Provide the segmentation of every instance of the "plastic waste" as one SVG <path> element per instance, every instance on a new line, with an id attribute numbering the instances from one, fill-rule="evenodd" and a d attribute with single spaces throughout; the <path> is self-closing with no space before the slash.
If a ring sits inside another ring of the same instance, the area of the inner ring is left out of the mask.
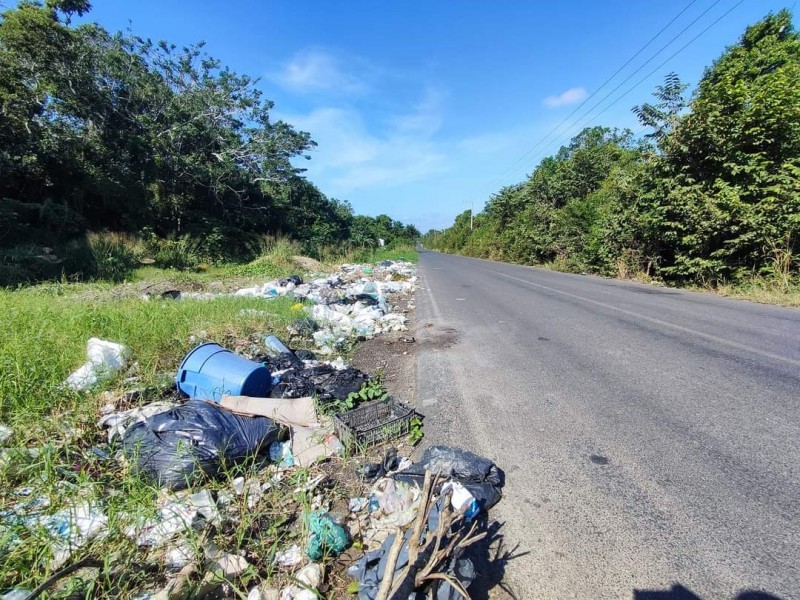
<path id="1" fill-rule="evenodd" d="M 370 463 L 357 468 L 356 472 L 361 479 L 367 483 L 371 483 L 384 476 L 390 471 L 394 470 L 398 464 L 398 458 L 396 449 L 390 447 L 385 453 L 382 462 L 378 463 Z"/>
<path id="2" fill-rule="evenodd" d="M 308 523 L 311 533 L 307 546 L 306 551 L 309 557 L 313 560 L 319 560 L 326 554 L 338 555 L 347 547 L 348 541 L 348 537 L 346 532 L 342 526 L 335 523 L 327 513 L 320 511 L 316 511 L 309 514 Z"/>
<path id="3" fill-rule="evenodd" d="M 108 519 L 99 507 L 89 502 L 82 502 L 69 507 L 49 516 L 41 516 L 33 519 L 29 526 L 34 524 L 44 528 L 53 540 L 52 551 L 51 568 L 57 568 L 66 562 L 73 552 L 91 541 L 105 536 L 108 531 Z"/>
<path id="4" fill-rule="evenodd" d="M 159 502 L 158 512 L 154 517 L 146 519 L 140 518 L 126 528 L 125 535 L 140 546 L 151 547 L 159 547 L 163 545 L 179 533 L 186 532 L 198 527 L 200 523 L 206 523 L 217 526 L 221 524 L 222 518 L 209 490 L 202 490 L 193 494 L 175 495 L 167 496 Z"/>
<path id="5" fill-rule="evenodd" d="M 269 450 L 270 456 L 270 461 L 282 468 L 292 467 L 294 464 L 294 457 L 292 453 L 292 445 L 291 441 L 285 441 L 283 442 L 273 442 L 270 446 Z"/>
<path id="6" fill-rule="evenodd" d="M 98 422 L 98 426 L 102 428 L 108 428 L 108 439 L 109 443 L 113 443 L 117 438 L 122 438 L 129 427 L 135 423 L 144 421 L 148 418 L 166 411 L 174 407 L 172 402 L 161 401 L 163 402 L 156 402 L 140 407 L 124 411 L 117 412 L 112 410 L 103 415 Z"/>
<path id="7" fill-rule="evenodd" d="M 0 423 L 0 446 L 6 443 L 13 435 L 13 430 L 9 427 Z"/>
<path id="8" fill-rule="evenodd" d="M 422 460 L 408 468 L 393 475 L 399 481 L 414 482 L 421 485 L 425 471 L 429 470 L 433 473 L 453 478 L 464 486 L 475 499 L 482 510 L 486 510 L 498 502 L 501 498 L 501 489 L 504 484 L 504 473 L 492 461 L 462 449 L 444 446 L 431 446 L 424 452 Z"/>
<path id="9" fill-rule="evenodd" d="M 323 571 L 321 565 L 313 563 L 302 568 L 294 577 L 297 580 L 298 584 L 288 586 L 281 591 L 281 600 L 317 600 L 319 596 L 316 590 L 322 582 Z"/>
<path id="10" fill-rule="evenodd" d="M 285 286 L 290 283 L 296 286 L 303 284 L 303 280 L 300 276 L 295 274 L 278 280 L 277 283 L 281 286 Z"/>
<path id="11" fill-rule="evenodd" d="M 128 428 L 123 437 L 123 451 L 142 475 L 163 486 L 173 489 L 182 489 L 198 481 L 204 476 L 216 477 L 225 465 L 230 466 L 267 448 L 279 436 L 279 427 L 271 420 L 265 417 L 244 417 L 229 412 L 214 404 L 197 400 L 190 400 L 184 404 L 153 416 Z"/>
<path id="12" fill-rule="evenodd" d="M 285 354 L 292 354 L 291 350 L 286 346 L 283 343 L 279 338 L 273 335 L 265 337 L 264 342 L 265 347 L 268 353 L 274 356 Z"/>
<path id="13" fill-rule="evenodd" d="M 265 397 L 272 388 L 272 378 L 268 368 L 263 365 L 246 359 L 214 343 L 203 343 L 191 350 L 182 361 L 176 376 L 176 385 L 181 392 L 191 398 L 214 400 L 218 402 L 223 395 L 246 395 L 256 397 Z"/>
<path id="14" fill-rule="evenodd" d="M 398 527 L 403 527 L 414 521 L 420 502 L 420 489 L 415 485 L 394 480 L 390 478 L 384 478 L 377 481 L 372 488 L 370 499 L 370 512 L 371 524 L 377 529 L 391 530 Z M 377 510 L 372 510 L 374 501 L 377 501 Z"/>
<path id="15" fill-rule="evenodd" d="M 297 544 L 293 544 L 292 546 L 276 554 L 274 559 L 274 563 L 282 567 L 293 567 L 303 562 L 304 558 L 303 554 L 300 548 Z"/>
<path id="16" fill-rule="evenodd" d="M 88 361 L 66 379 L 65 384 L 68 388 L 75 390 L 85 390 L 110 377 L 121 370 L 126 365 L 130 358 L 130 351 L 124 345 L 96 338 L 90 338 L 87 343 L 87 353 Z"/>
<path id="17" fill-rule="evenodd" d="M 15 588 L 1 595 L 0 596 L 0 600 L 26 600 L 32 592 L 32 590 L 21 588 Z"/>
<path id="18" fill-rule="evenodd" d="M 369 504 L 369 499 L 362 497 L 349 498 L 348 507 L 349 512 L 360 512 L 367 508 Z"/>

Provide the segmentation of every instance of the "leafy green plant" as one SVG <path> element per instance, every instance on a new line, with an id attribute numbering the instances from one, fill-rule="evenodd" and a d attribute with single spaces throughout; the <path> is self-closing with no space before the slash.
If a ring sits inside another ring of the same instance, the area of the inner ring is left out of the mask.
<path id="1" fill-rule="evenodd" d="M 411 445 L 415 445 L 424 438 L 423 424 L 422 420 L 419 416 L 414 416 L 411 420 L 409 424 L 410 430 L 407 438 L 407 442 Z"/>

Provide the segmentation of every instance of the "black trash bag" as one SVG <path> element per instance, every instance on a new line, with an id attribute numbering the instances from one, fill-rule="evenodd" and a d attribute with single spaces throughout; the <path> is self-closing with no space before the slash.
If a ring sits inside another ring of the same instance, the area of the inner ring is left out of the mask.
<path id="1" fill-rule="evenodd" d="M 317 358 L 315 354 L 312 351 L 304 349 L 295 350 L 296 357 L 302 361 L 316 360 Z"/>
<path id="2" fill-rule="evenodd" d="M 270 373 L 274 373 L 291 369 L 304 368 L 304 363 L 293 353 L 289 352 L 285 352 L 277 355 L 258 355 L 251 359 L 255 362 L 264 364 L 269 369 Z"/>
<path id="3" fill-rule="evenodd" d="M 303 374 L 313 382 L 319 400 L 346 399 L 350 393 L 358 392 L 369 379 L 368 375 L 352 367 L 340 371 L 329 365 L 322 365 L 305 370 Z"/>
<path id="4" fill-rule="evenodd" d="M 270 395 L 274 398 L 296 398 L 314 395 L 323 402 L 336 399 L 343 400 L 347 398 L 349 394 L 360 390 L 362 386 L 369 378 L 366 374 L 351 367 L 340 371 L 329 365 L 319 365 L 319 366 L 302 369 L 292 369 L 280 374 L 280 380 L 274 385 Z"/>
<path id="5" fill-rule="evenodd" d="M 360 294 L 349 295 L 343 298 L 340 303 L 343 304 L 354 304 L 359 302 L 367 306 L 375 306 L 379 303 L 376 298 L 369 294 L 360 293 Z"/>
<path id="6" fill-rule="evenodd" d="M 463 485 L 475 498 L 481 508 L 487 510 L 501 499 L 501 489 L 504 484 L 504 473 L 492 461 L 462 449 L 444 446 L 432 446 L 425 451 L 420 462 L 414 464 L 407 469 L 393 475 L 397 480 L 421 482 L 424 478 L 425 471 L 428 470 L 435 474 L 453 478 Z"/>
<path id="7" fill-rule="evenodd" d="M 385 260 L 376 264 L 376 267 L 380 267 L 384 268 L 391 267 L 394 263 L 394 261 L 389 260 Z"/>
<path id="8" fill-rule="evenodd" d="M 234 414 L 212 403 L 199 400 L 190 400 L 185 403 L 133 425 L 125 433 L 123 439 L 123 452 L 135 465 L 138 472 L 161 486 L 176 490 L 186 488 L 205 477 L 217 477 L 224 467 L 229 467 L 249 456 L 255 455 L 278 439 L 281 428 L 267 417 L 247 417 Z"/>
<path id="9" fill-rule="evenodd" d="M 293 283 L 295 285 L 302 285 L 304 280 L 298 275 L 290 275 L 290 276 L 280 279 L 276 282 L 280 286 L 285 286 L 289 283 Z"/>
<path id="10" fill-rule="evenodd" d="M 280 379 L 273 387 L 270 393 L 271 398 L 300 398 L 314 395 L 315 389 L 315 385 L 302 370 L 292 369 L 280 375 Z"/>

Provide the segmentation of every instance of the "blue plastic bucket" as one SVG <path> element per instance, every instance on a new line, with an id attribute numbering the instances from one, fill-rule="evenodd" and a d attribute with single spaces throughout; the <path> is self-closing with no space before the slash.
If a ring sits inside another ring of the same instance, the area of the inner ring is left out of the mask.
<path id="1" fill-rule="evenodd" d="M 204 343 L 191 350 L 182 362 L 176 376 L 176 383 L 179 390 L 191 398 L 212 400 L 218 403 L 223 395 L 240 395 L 256 397 L 267 397 L 272 387 L 272 378 L 269 370 L 263 365 L 243 358 L 215 343 Z"/>

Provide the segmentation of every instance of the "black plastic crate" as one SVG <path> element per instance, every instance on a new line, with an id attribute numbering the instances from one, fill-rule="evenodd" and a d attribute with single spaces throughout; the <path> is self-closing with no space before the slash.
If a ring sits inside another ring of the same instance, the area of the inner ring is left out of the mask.
<path id="1" fill-rule="evenodd" d="M 403 403 L 392 398 L 370 402 L 344 413 L 337 413 L 334 417 L 334 425 L 338 436 L 342 443 L 348 446 L 356 445 L 367 446 L 406 435 L 410 432 L 410 424 L 415 414 L 415 410 Z"/>

